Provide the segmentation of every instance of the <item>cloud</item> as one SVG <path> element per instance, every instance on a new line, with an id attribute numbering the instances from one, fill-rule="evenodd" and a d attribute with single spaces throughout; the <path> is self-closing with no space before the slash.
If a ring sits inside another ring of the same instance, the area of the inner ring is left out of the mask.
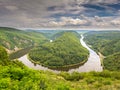
<path id="1" fill-rule="evenodd" d="M 113 19 L 111 22 L 113 25 L 118 26 L 120 25 L 120 17 Z"/>
<path id="2" fill-rule="evenodd" d="M 72 28 L 70 27 L 79 28 L 120 28 L 120 23 L 119 25 L 120 17 L 120 1 L 118 0 L 56 0 L 58 1 L 54 0 L 0 0 L 0 26 L 4 26 L 21 27 L 36 28 L 34 27 L 41 28 L 55 28 L 59 27 L 64 28 Z"/>
<path id="3" fill-rule="evenodd" d="M 118 3 L 120 1 L 118 0 L 82 0 L 82 4 L 83 3 L 95 4 L 100 3 L 104 3 L 102 4 L 106 3 L 105 4 Z M 81 0 L 76 0 L 80 2 L 81 2 Z"/>
<path id="4" fill-rule="evenodd" d="M 68 27 L 77 28 L 104 28 L 105 29 L 114 27 L 115 28 L 120 28 L 120 18 L 118 17 L 101 17 L 97 16 L 90 18 L 92 17 L 87 17 L 83 15 L 82 15 L 78 18 L 65 17 L 61 17 L 59 21 L 58 21 L 54 19 L 54 21 L 50 21 L 48 25 L 45 27 L 53 27 L 57 28 L 55 27 L 59 28 L 61 27 L 68 28 L 66 27 L 70 28 Z"/>
<path id="5" fill-rule="evenodd" d="M 9 5 L 5 7 L 7 9 L 11 11 L 14 11 L 19 9 L 15 6 Z"/>
<path id="6" fill-rule="evenodd" d="M 59 22 L 55 21 L 52 21 L 48 23 L 52 26 L 59 26 L 57 27 L 65 26 L 74 25 L 74 26 L 78 25 L 82 25 L 87 24 L 87 21 L 86 20 L 82 20 L 78 18 L 74 19 L 70 17 L 61 17 L 60 21 Z"/>

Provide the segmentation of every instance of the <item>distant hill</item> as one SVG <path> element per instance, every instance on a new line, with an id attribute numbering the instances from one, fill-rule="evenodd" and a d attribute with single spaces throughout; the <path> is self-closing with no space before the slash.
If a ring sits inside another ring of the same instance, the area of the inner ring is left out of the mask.
<path id="1" fill-rule="evenodd" d="M 119 49 L 120 45 L 120 31 L 94 31 L 84 34 L 86 35 L 85 39 L 87 43 L 88 44 L 92 45 L 93 49 L 95 49 L 95 50 L 100 52 L 104 55 L 106 55 L 104 56 L 110 55 L 117 52 L 120 52 L 120 47 Z"/>
<path id="2" fill-rule="evenodd" d="M 4 47 L 0 46 L 0 90 L 119 90 L 120 88 L 120 72 L 118 71 L 109 71 L 105 70 L 101 72 L 90 72 L 84 73 L 72 72 L 74 73 L 61 72 L 56 74 L 49 71 L 36 70 L 30 69 L 17 60 L 9 60 L 8 55 Z M 58 45 L 54 45 L 56 46 L 59 45 L 60 48 L 65 45 L 65 41 L 67 42 L 66 46 L 72 45 L 72 47 L 64 47 L 63 48 L 66 53 L 66 48 L 70 49 L 68 50 L 67 51 L 71 50 L 71 49 L 75 51 L 71 52 L 72 54 L 76 54 L 76 49 L 78 49 L 78 51 L 80 47 L 81 51 L 80 57 L 83 52 L 85 53 L 86 56 L 86 50 L 84 51 L 83 46 L 82 48 L 77 37 L 75 33 L 71 32 L 73 33 L 67 32 L 69 33 L 65 33 L 61 36 L 56 39 L 53 43 Z M 118 53 L 115 54 L 111 56 L 107 58 L 109 59 L 107 61 L 111 58 L 112 64 L 110 65 L 111 62 L 107 62 L 106 66 L 108 63 L 110 66 L 112 65 L 119 65 L 119 62 L 117 57 L 120 57 L 120 54 Z M 57 49 L 56 52 L 59 52 L 59 48 L 53 47 L 53 49 Z M 44 45 L 46 45 L 50 46 L 52 47 L 51 43 L 48 45 L 48 43 Z M 113 64 L 112 58 L 116 58 L 115 59 Z M 65 53 L 65 57 L 64 58 L 68 57 Z M 36 47 L 37 51 L 39 47 Z M 78 42 L 79 44 L 79 48 L 78 47 Z M 47 49 L 51 49 L 49 48 L 44 48 Z M 37 52 L 36 55 L 38 55 Z M 117 68 L 118 70 L 119 68 L 119 67 Z M 68 38 L 65 37 L 67 36 Z M 115 63 L 117 62 L 118 64 Z M 76 46 L 77 48 L 75 48 Z M 114 68 L 116 69 L 116 67 Z M 71 42 L 73 43 L 70 43 Z"/>
<path id="3" fill-rule="evenodd" d="M 75 32 L 61 32 L 57 34 L 56 33 L 54 37 L 56 37 L 54 41 L 53 39 L 53 42 L 46 43 L 42 45 L 31 50 L 30 54 L 29 52 L 29 57 L 36 62 L 37 62 L 45 66 L 52 68 L 57 67 L 57 68 L 60 67 L 65 67 L 69 66 L 67 67 L 77 64 L 82 63 L 80 62 L 86 61 L 88 57 L 88 53 L 87 49 L 86 49 L 80 44 L 80 40 L 78 39 L 81 39 L 77 36 L 80 35 Z"/>
<path id="4" fill-rule="evenodd" d="M 105 69 L 111 70 L 114 71 L 112 70 L 116 71 L 120 71 L 120 52 L 118 53 L 117 53 L 107 56 L 104 60 L 104 65 Z"/>
<path id="5" fill-rule="evenodd" d="M 45 36 L 42 34 L 38 32 L 32 32 L 34 31 L 29 32 L 25 31 L 12 28 L 4 27 L 0 27 L 0 45 L 6 48 L 9 53 L 12 51 L 12 52 L 15 51 L 19 50 L 20 49 L 29 47 L 40 44 L 41 43 L 45 41 L 46 40 L 47 40 Z"/>
<path id="6" fill-rule="evenodd" d="M 85 40 L 87 43 L 88 44 L 92 46 L 92 48 L 98 52 L 102 53 L 106 58 L 104 58 L 103 63 L 105 67 L 105 69 L 112 70 L 119 70 L 120 72 L 120 62 L 119 64 L 120 60 L 120 56 L 119 58 L 120 54 L 120 31 L 94 31 L 92 32 L 87 33 L 86 32 L 85 37 L 86 35 Z"/>

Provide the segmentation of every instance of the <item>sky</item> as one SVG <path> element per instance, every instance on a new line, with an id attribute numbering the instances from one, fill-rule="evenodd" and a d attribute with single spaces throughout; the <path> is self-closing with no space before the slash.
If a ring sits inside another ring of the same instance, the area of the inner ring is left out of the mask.
<path id="1" fill-rule="evenodd" d="M 49 29 L 92 29 L 114 29 L 112 30 L 119 29 L 120 31 L 120 0 L 0 0 L 0 26 L 2 27 L 6 27 L 25 28 L 30 28 Z"/>

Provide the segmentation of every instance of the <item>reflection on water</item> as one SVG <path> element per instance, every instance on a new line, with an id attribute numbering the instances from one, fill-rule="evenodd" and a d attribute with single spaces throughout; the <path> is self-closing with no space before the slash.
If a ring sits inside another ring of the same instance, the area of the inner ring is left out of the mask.
<path id="1" fill-rule="evenodd" d="M 84 38 L 82 34 L 81 37 L 80 41 L 83 47 L 87 48 L 88 49 L 90 54 L 87 62 L 83 65 L 76 69 L 72 69 L 68 71 L 71 72 L 76 71 L 79 72 L 83 72 L 96 71 L 102 71 L 103 70 L 101 65 L 100 58 L 97 54 L 96 52 L 89 48 L 83 40 Z"/>
<path id="2" fill-rule="evenodd" d="M 56 73 L 59 73 L 60 71 L 48 69 L 47 67 L 44 67 L 38 64 L 36 64 L 36 65 L 29 60 L 28 61 L 27 55 L 25 55 L 17 60 L 21 61 L 24 65 L 25 65 L 29 67 L 30 68 L 32 68 L 36 70 L 47 70 L 52 71 Z"/>
<path id="3" fill-rule="evenodd" d="M 81 38 L 80 41 L 83 47 L 87 48 L 88 49 L 90 54 L 87 62 L 83 65 L 78 68 L 74 69 L 71 69 L 67 72 L 71 72 L 70 73 L 75 71 L 78 72 L 82 72 L 97 71 L 102 71 L 103 70 L 101 64 L 100 59 L 96 52 L 89 48 L 83 40 L 84 38 L 81 34 Z M 27 55 L 24 56 L 18 59 L 20 61 L 24 64 L 30 68 L 32 68 L 38 70 L 47 70 L 52 71 L 56 73 L 59 73 L 60 71 L 48 69 L 47 67 L 43 67 L 43 66 L 37 64 L 35 65 L 30 61 L 28 60 Z"/>

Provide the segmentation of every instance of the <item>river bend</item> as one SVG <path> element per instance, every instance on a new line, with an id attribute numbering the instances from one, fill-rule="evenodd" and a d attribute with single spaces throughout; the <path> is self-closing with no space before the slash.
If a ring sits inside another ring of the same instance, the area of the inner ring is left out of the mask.
<path id="1" fill-rule="evenodd" d="M 89 56 L 87 62 L 81 66 L 75 69 L 71 69 L 67 72 L 71 73 L 75 71 L 78 72 L 83 72 L 98 71 L 102 71 L 103 69 L 101 65 L 100 58 L 97 54 L 97 53 L 87 46 L 83 39 L 85 38 L 83 37 L 85 36 L 81 35 L 80 42 L 84 48 L 85 46 L 86 50 L 87 48 L 89 52 Z M 27 57 L 27 55 L 25 55 L 18 59 L 20 61 L 25 65 L 30 68 L 32 68 L 36 70 L 47 70 L 57 73 L 61 72 L 60 71 L 48 69 L 47 67 L 44 67 L 38 64 L 34 65 L 35 64 L 31 62 Z"/>

